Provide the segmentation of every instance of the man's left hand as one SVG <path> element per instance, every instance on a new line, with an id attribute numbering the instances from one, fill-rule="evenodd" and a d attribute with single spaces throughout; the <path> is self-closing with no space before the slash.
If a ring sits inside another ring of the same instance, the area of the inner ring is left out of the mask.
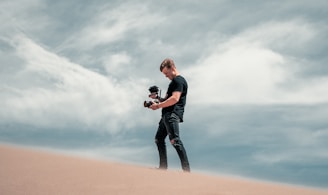
<path id="1" fill-rule="evenodd" d="M 153 103 L 149 108 L 153 110 L 156 110 L 160 108 L 159 105 L 159 104 L 153 102 Z"/>

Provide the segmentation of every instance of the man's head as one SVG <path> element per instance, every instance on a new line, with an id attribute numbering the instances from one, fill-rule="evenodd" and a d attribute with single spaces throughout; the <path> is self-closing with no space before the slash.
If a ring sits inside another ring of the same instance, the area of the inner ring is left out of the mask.
<path id="1" fill-rule="evenodd" d="M 168 58 L 167 58 L 161 63 L 160 68 L 160 70 L 167 78 L 171 80 L 177 76 L 179 74 L 177 70 L 173 60 Z"/>

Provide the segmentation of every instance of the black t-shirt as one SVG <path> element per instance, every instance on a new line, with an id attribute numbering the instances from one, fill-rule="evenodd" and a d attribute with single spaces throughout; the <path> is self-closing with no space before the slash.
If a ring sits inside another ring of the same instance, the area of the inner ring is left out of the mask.
<path id="1" fill-rule="evenodd" d="M 188 86 L 187 82 L 183 76 L 177 75 L 170 83 L 167 92 L 167 98 L 171 97 L 174 91 L 175 93 L 176 91 L 181 92 L 181 95 L 179 101 L 175 104 L 169 107 L 166 107 L 162 109 L 162 113 L 163 115 L 170 112 L 171 113 L 172 112 L 176 114 L 180 117 L 181 121 L 182 122 L 183 122 L 184 106 L 185 108 L 186 100 L 187 96 Z"/>

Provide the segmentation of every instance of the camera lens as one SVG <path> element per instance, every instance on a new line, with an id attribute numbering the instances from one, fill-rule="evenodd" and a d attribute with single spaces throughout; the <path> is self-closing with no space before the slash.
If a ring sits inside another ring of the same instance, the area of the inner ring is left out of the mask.
<path id="1" fill-rule="evenodd" d="M 150 101 L 146 102 L 148 101 L 144 101 L 144 107 L 149 107 L 154 103 Z"/>

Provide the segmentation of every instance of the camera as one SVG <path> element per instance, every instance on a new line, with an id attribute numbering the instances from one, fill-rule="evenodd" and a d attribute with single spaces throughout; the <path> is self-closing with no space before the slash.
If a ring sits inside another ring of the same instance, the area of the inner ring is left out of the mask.
<path id="1" fill-rule="evenodd" d="M 152 101 L 144 101 L 144 107 L 149 107 L 154 103 Z"/>
<path id="2" fill-rule="evenodd" d="M 157 86 L 152 86 L 148 89 L 150 93 L 149 97 L 156 95 L 155 98 L 156 99 L 158 99 L 154 101 L 158 103 L 159 102 L 158 100 L 160 99 L 161 91 Z M 154 102 L 152 101 L 144 101 L 144 107 L 150 107 Z"/>

